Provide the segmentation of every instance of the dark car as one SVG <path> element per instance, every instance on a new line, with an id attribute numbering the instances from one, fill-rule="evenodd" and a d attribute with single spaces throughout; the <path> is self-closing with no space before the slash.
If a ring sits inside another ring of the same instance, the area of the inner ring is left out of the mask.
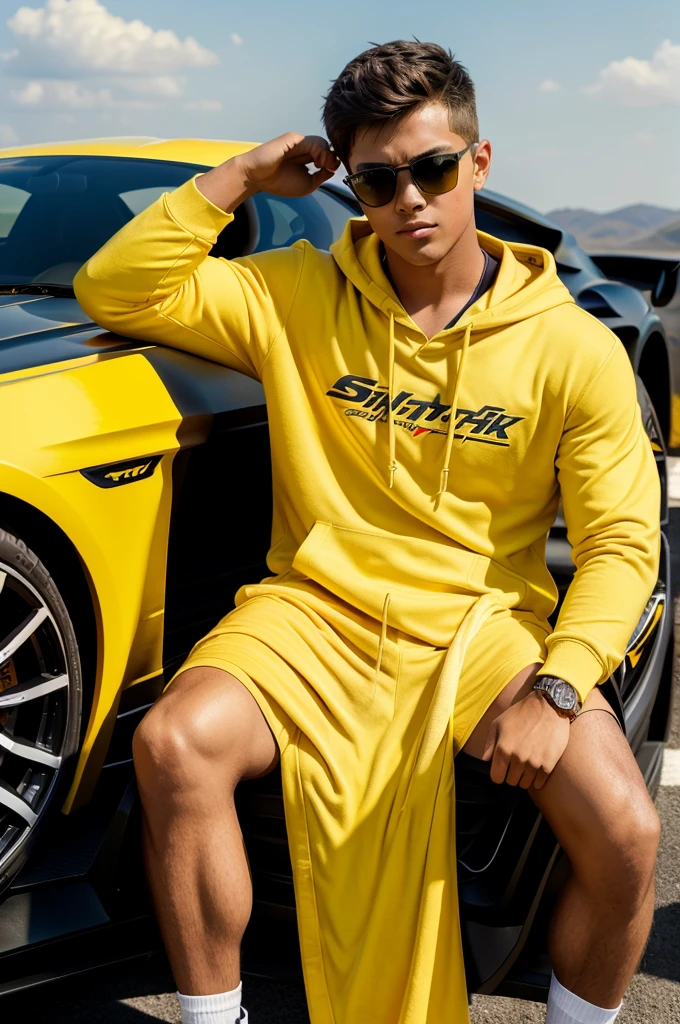
<path id="1" fill-rule="evenodd" d="M 182 352 L 109 334 L 88 319 L 74 298 L 71 282 L 76 271 L 114 232 L 159 195 L 250 146 L 197 140 L 112 140 L 0 151 L 0 381 L 5 425 L 0 442 L 0 995 L 143 953 L 160 946 L 143 876 L 131 744 L 134 729 L 194 644 L 228 611 L 239 586 L 266 577 L 271 509 L 270 452 L 262 386 L 238 372 Z M 621 338 L 637 374 L 639 402 L 662 482 L 662 550 L 658 582 L 629 644 L 624 663 L 602 687 L 622 725 L 652 795 L 656 792 L 670 717 L 672 670 L 672 621 L 666 490 L 666 449 L 672 414 L 667 340 L 657 312 L 635 283 L 611 280 L 560 228 L 518 203 L 484 189 L 475 196 L 477 227 L 498 237 L 542 246 L 554 254 L 559 275 L 577 301 Z M 472 991 L 546 1000 L 551 968 L 546 951 L 546 925 L 568 869 L 565 856 L 525 789 L 490 783 L 487 764 L 461 753 L 456 759 L 459 890 L 468 987 Z M 253 876 L 255 907 L 244 945 L 244 969 L 280 978 L 300 978 L 293 886 L 278 773 L 239 786 L 238 807 Z M 294 200 L 261 193 L 244 203 L 217 240 L 211 254 L 229 257 L 288 245 L 303 237 L 326 249 L 358 209 L 346 188 L 331 181 L 311 196 Z M 574 570 L 564 520 L 558 515 L 548 541 L 548 563 L 563 598 Z M 223 501 L 227 486 L 248 479 L 242 503 Z M 660 282 L 651 289 L 653 302 L 667 302 L 670 285 Z"/>

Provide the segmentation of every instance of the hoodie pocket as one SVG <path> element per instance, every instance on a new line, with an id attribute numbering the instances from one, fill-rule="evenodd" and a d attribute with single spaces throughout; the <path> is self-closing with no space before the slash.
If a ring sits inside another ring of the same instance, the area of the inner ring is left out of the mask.
<path id="1" fill-rule="evenodd" d="M 467 589 L 468 578 L 473 571 L 478 555 L 452 542 L 439 542 L 397 535 L 376 530 L 360 530 L 317 520 L 294 557 L 292 567 L 337 593 L 340 589 L 348 595 L 367 596 L 377 590 L 380 595 L 380 607 L 386 590 L 404 589 L 417 594 L 422 592 L 445 593 L 456 587 Z"/>
<path id="2" fill-rule="evenodd" d="M 448 646 L 471 601 L 483 593 L 497 591 L 500 605 L 515 606 L 524 596 L 526 588 L 521 578 L 494 562 L 446 539 L 436 540 L 400 536 L 375 530 L 359 530 L 317 520 L 297 552 L 292 563 L 294 569 L 348 603 L 381 621 L 386 593 L 390 594 L 388 624 L 436 646 Z"/>

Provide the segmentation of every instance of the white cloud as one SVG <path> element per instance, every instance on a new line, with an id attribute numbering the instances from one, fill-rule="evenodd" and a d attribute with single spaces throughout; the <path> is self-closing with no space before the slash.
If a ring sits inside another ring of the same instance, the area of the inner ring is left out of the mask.
<path id="1" fill-rule="evenodd" d="M 12 90 L 11 96 L 19 105 L 28 106 L 38 104 L 44 96 L 44 89 L 40 82 L 29 82 L 26 87 L 20 90 Z"/>
<path id="2" fill-rule="evenodd" d="M 540 92 L 549 93 L 553 93 L 561 90 L 561 85 L 555 81 L 551 79 L 545 79 L 540 84 L 538 88 Z"/>
<path id="3" fill-rule="evenodd" d="M 207 99 L 200 100 L 183 102 L 182 109 L 186 110 L 203 111 L 218 111 L 222 109 L 222 104 L 219 100 Z"/>
<path id="4" fill-rule="evenodd" d="M 244 44 L 244 40 L 239 34 L 234 32 L 231 36 L 232 43 L 237 46 L 240 46 Z"/>
<path id="5" fill-rule="evenodd" d="M 8 124 L 0 124 L 0 143 L 7 146 L 19 141 L 19 137 L 13 127 Z"/>
<path id="6" fill-rule="evenodd" d="M 644 130 L 643 130 L 632 133 L 631 140 L 634 144 L 643 146 L 655 144 L 658 138 L 655 133 Z"/>
<path id="7" fill-rule="evenodd" d="M 14 106 L 24 109 L 157 109 L 169 105 L 185 94 L 186 78 L 176 72 L 203 68 L 218 63 L 218 56 L 191 37 L 181 39 L 171 30 L 152 28 L 138 19 L 130 21 L 109 12 L 100 0 L 47 0 L 41 8 L 20 7 L 7 22 L 19 46 L 0 55 L 5 73 L 19 81 L 9 93 Z M 211 100 L 206 100 L 207 109 L 215 109 Z"/>
<path id="8" fill-rule="evenodd" d="M 128 22 L 122 17 L 113 14 L 98 0 L 47 0 L 43 8 L 20 7 L 7 23 L 22 48 L 14 59 L 19 67 L 34 69 L 38 60 L 41 67 L 60 68 L 67 78 L 75 73 L 156 74 L 187 68 L 204 67 L 218 63 L 218 56 L 189 36 L 182 40 L 171 30 L 155 30 L 138 19 Z"/>
<path id="9" fill-rule="evenodd" d="M 176 98 L 183 95 L 183 83 L 178 78 L 171 76 L 157 76 L 145 78 L 124 78 L 118 84 L 127 91 L 147 96 L 153 96 L 159 98 Z"/>
<path id="10" fill-rule="evenodd" d="M 599 73 L 597 81 L 584 87 L 582 91 L 588 95 L 598 95 L 631 107 L 649 107 L 669 103 L 680 104 L 680 45 L 675 45 L 667 38 L 660 45 L 649 60 L 629 56 L 621 60 L 613 61 Z"/>
<path id="11" fill-rule="evenodd" d="M 110 89 L 89 90 L 76 81 L 52 80 L 31 80 L 21 89 L 11 91 L 11 96 L 19 106 L 26 108 L 55 109 L 61 107 L 80 109 L 90 109 L 112 105 L 112 95 Z"/>
<path id="12" fill-rule="evenodd" d="M 179 94 L 168 90 L 172 88 L 161 80 L 150 80 L 140 89 L 148 95 L 141 98 L 134 96 L 127 98 L 122 98 L 114 94 L 110 87 L 90 88 L 75 80 L 52 79 L 29 80 L 22 88 L 10 90 L 10 95 L 16 106 L 24 110 L 103 110 L 108 109 L 151 110 L 167 106 L 171 98 Z"/>

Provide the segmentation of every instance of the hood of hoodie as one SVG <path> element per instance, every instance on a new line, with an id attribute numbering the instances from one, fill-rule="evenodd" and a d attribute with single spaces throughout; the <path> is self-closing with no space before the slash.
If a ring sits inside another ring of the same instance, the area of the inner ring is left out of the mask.
<path id="1" fill-rule="evenodd" d="M 548 250 L 538 246 L 506 242 L 477 229 L 480 247 L 501 262 L 482 309 L 474 302 L 453 326 L 420 343 L 417 354 L 429 347 L 430 353 L 460 347 L 461 352 L 456 372 L 449 384 L 448 398 L 451 409 L 447 430 L 447 441 L 440 476 L 437 500 L 446 488 L 452 458 L 459 396 L 464 375 L 466 356 L 470 345 L 482 340 L 490 332 L 541 314 L 554 307 L 574 302 L 572 295 L 558 277 L 554 257 Z M 388 345 L 388 407 L 393 408 L 395 353 L 394 324 L 398 323 L 422 333 L 401 304 L 382 266 L 380 240 L 364 217 L 349 219 L 339 239 L 331 245 L 330 251 L 342 273 L 372 304 L 385 314 Z M 389 486 L 393 487 L 396 470 L 394 426 L 391 414 L 388 418 L 389 444 Z"/>
<path id="2" fill-rule="evenodd" d="M 553 307 L 575 301 L 566 287 L 558 278 L 553 255 L 546 249 L 536 246 L 504 241 L 477 229 L 480 247 L 501 262 L 491 289 L 489 307 L 481 312 L 475 312 L 474 305 L 468 309 L 455 326 L 425 344 L 447 345 L 451 334 L 461 333 L 472 320 L 472 332 L 503 326 L 538 315 Z M 342 272 L 361 293 L 388 316 L 392 313 L 396 321 L 415 328 L 414 323 L 400 302 L 381 264 L 380 240 L 364 217 L 350 219 L 339 239 L 330 246 L 330 251 Z"/>

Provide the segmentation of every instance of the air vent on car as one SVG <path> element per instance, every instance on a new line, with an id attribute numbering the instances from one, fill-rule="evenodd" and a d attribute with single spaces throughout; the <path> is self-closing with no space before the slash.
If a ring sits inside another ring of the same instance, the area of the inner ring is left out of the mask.
<path id="1" fill-rule="evenodd" d="M 611 329 L 619 338 L 628 349 L 638 340 L 640 332 L 634 325 L 625 325 L 623 326 L 612 326 Z"/>
<path id="2" fill-rule="evenodd" d="M 587 288 L 580 292 L 577 298 L 577 302 L 579 306 L 598 318 L 609 318 L 618 317 L 619 315 L 600 293 L 595 288 Z"/>

